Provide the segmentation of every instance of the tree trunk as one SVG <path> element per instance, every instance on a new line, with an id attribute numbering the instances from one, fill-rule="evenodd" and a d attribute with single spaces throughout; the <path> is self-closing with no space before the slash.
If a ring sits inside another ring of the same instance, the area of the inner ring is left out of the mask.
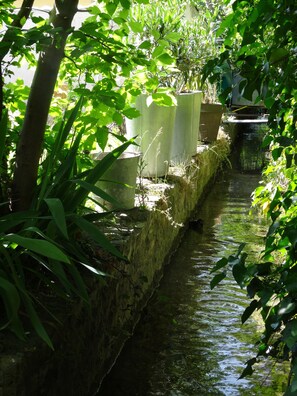
<path id="1" fill-rule="evenodd" d="M 52 44 L 43 51 L 40 55 L 29 95 L 25 117 L 17 148 L 16 157 L 16 163 L 13 182 L 12 199 L 13 197 L 12 207 L 14 211 L 26 210 L 30 207 L 33 194 L 37 179 L 39 162 L 42 151 L 44 135 L 50 106 L 60 65 L 64 55 L 64 51 L 66 40 L 68 36 L 73 18 L 77 10 L 78 0 L 56 0 L 56 6 L 58 13 L 55 17 L 53 23 L 55 28 L 62 29 L 57 33 L 56 31 Z"/>
<path id="2" fill-rule="evenodd" d="M 1 121 L 4 108 L 4 95 L 3 91 L 4 85 L 4 79 L 2 69 L 2 64 L 5 57 L 9 52 L 11 47 L 14 42 L 10 38 L 12 30 L 16 28 L 22 28 L 22 27 L 28 18 L 32 9 L 33 3 L 34 5 L 34 0 L 23 0 L 22 5 L 18 13 L 15 17 L 12 23 L 8 28 L 0 41 L 1 45 L 0 64 L 0 121 Z M 8 200 L 8 196 L 7 192 L 8 188 L 7 163 L 7 157 L 5 152 L 2 158 L 0 166 L 2 167 L 2 174 L 0 174 L 0 204 Z M 0 207 L 0 215 L 6 214 L 9 210 L 8 206 L 4 205 Z"/>

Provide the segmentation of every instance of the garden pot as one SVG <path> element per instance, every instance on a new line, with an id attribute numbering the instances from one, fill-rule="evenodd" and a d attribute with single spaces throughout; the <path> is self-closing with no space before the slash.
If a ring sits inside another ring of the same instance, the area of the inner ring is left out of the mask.
<path id="1" fill-rule="evenodd" d="M 156 105 L 153 101 L 148 107 L 147 103 L 147 96 L 143 94 L 137 98 L 135 106 L 137 110 L 139 110 L 141 114 L 138 118 L 132 119 L 126 119 L 126 125 L 127 137 L 130 138 L 138 136 L 136 140 L 139 146 L 138 149 L 142 154 L 143 167 L 141 165 L 141 175 L 145 177 L 160 177 L 165 176 L 168 172 L 170 157 L 174 124 L 175 119 L 176 107 L 174 106 L 169 107 Z"/>
<path id="2" fill-rule="evenodd" d="M 200 110 L 201 102 L 202 92 L 198 91 L 197 92 L 181 93 L 177 96 L 177 105 L 172 147 L 171 152 L 171 163 L 188 163 L 192 156 L 196 154 L 197 150 L 197 143 L 199 131 Z"/>
<path id="3" fill-rule="evenodd" d="M 131 209 L 134 207 L 136 183 L 140 153 L 124 152 L 120 156 L 103 175 L 101 180 L 96 183 L 96 186 L 100 188 L 112 197 L 118 202 L 118 205 L 108 202 L 100 197 L 96 196 L 97 201 L 108 210 L 119 209 Z M 94 154 L 93 157 L 94 161 L 103 159 L 108 153 L 104 152 L 99 154 Z"/>
<path id="4" fill-rule="evenodd" d="M 197 141 L 200 140 L 200 127 L 201 107 L 202 95 L 202 91 L 194 91 L 194 97 L 193 106 L 194 104 L 193 111 L 193 116 L 192 137 L 193 141 L 192 145 L 194 148 L 193 152 L 195 153 L 192 155 L 195 155 L 197 151 Z"/>
<path id="5" fill-rule="evenodd" d="M 210 143 L 217 139 L 218 132 L 223 114 L 224 108 L 221 104 L 203 104 L 203 102 L 201 106 L 200 125 L 200 138 L 202 142 Z"/>

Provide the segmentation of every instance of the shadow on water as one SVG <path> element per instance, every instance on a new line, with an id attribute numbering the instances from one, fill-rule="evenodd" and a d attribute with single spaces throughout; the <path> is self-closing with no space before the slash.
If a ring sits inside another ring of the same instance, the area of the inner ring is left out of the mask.
<path id="1" fill-rule="evenodd" d="M 114 368 L 104 382 L 98 396 L 183 396 L 224 395 L 228 396 L 243 395 L 281 395 L 284 378 L 283 371 L 267 363 L 257 371 L 256 375 L 242 380 L 238 380 L 246 361 L 255 355 L 256 350 L 254 344 L 259 325 L 253 320 L 242 326 L 240 322 L 240 315 L 248 304 L 244 292 L 229 278 L 211 292 L 209 284 L 212 277 L 210 270 L 216 261 L 225 255 L 233 253 L 242 241 L 248 242 L 248 251 L 254 259 L 258 258 L 266 227 L 258 216 L 249 216 L 251 193 L 257 186 L 260 176 L 256 174 L 241 173 L 232 168 L 222 174 L 202 206 L 198 210 L 198 216 L 203 219 L 203 232 L 188 230 L 176 254 L 166 270 L 160 286 L 154 295 L 145 311 L 133 337 L 128 341 Z"/>

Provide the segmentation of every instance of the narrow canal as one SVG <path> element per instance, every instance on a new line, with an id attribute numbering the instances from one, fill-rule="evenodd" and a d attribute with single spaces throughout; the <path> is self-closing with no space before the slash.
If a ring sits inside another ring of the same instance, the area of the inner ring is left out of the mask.
<path id="1" fill-rule="evenodd" d="M 221 257 L 234 253 L 241 242 L 248 242 L 247 250 L 256 260 L 260 253 L 266 226 L 256 214 L 250 217 L 251 193 L 259 183 L 259 174 L 242 172 L 233 168 L 223 172 L 197 214 L 203 221 L 203 230 L 188 230 L 179 248 L 165 272 L 164 278 L 145 311 L 133 337 L 129 340 L 111 373 L 103 383 L 98 396 L 192 396 L 215 395 L 237 396 L 248 395 L 281 395 L 285 379 L 280 369 L 272 364 L 266 364 L 258 369 L 254 376 L 238 380 L 246 361 L 256 353 L 255 341 L 259 325 L 254 319 L 241 326 L 240 315 L 249 302 L 244 294 L 230 277 L 213 290 L 209 290 L 212 277 L 210 270 Z"/>

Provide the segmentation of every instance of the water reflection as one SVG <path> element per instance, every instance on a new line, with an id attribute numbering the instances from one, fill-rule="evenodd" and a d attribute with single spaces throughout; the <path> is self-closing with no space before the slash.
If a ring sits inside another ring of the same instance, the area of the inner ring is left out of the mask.
<path id="1" fill-rule="evenodd" d="M 211 292 L 209 284 L 212 277 L 210 270 L 216 261 L 223 256 L 233 253 L 242 241 L 248 242 L 249 254 L 256 259 L 260 253 L 266 226 L 258 216 L 250 216 L 251 193 L 258 184 L 259 175 L 243 173 L 229 169 L 218 181 L 197 214 L 203 221 L 203 232 L 189 230 L 171 263 L 167 268 L 160 286 L 151 300 L 133 337 L 128 342 L 114 368 L 104 383 L 98 395 L 103 396 L 197 396 L 212 395 L 239 396 L 252 395 L 281 395 L 285 382 L 283 370 L 266 362 L 253 376 L 242 380 L 238 380 L 246 361 L 254 356 L 256 349 L 253 345 L 256 340 L 258 325 L 255 320 L 241 326 L 240 315 L 248 304 L 245 294 L 232 279 L 227 279 Z"/>

